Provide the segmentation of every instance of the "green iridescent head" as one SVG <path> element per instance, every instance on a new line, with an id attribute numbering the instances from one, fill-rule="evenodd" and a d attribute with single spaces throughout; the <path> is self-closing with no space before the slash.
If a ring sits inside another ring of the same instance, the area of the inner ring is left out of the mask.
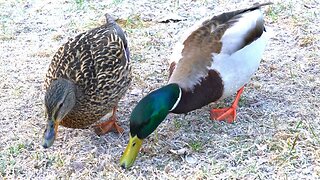
<path id="1" fill-rule="evenodd" d="M 123 156 L 121 157 L 120 164 L 123 168 L 128 168 L 132 166 L 137 156 L 141 146 L 144 139 L 153 132 L 166 117 L 171 110 L 177 105 L 181 97 L 181 91 L 180 87 L 176 84 L 170 84 L 152 92 L 142 99 L 133 110 L 131 114 L 130 121 L 130 139 L 127 147 L 124 152 Z"/>

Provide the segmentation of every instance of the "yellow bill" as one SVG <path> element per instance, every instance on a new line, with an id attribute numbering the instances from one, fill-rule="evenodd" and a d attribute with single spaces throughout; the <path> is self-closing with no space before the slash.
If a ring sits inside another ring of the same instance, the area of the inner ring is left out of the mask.
<path id="1" fill-rule="evenodd" d="M 136 134 L 133 138 L 130 133 L 130 137 L 129 142 L 120 160 L 120 166 L 126 169 L 131 167 L 133 164 L 138 154 L 142 144 L 143 140 L 138 138 Z"/>

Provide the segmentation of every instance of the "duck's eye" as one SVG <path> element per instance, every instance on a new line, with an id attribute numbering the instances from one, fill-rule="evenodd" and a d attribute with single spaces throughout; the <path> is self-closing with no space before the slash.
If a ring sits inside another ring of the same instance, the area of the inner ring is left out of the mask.
<path id="1" fill-rule="evenodd" d="M 136 144 L 137 143 L 133 142 L 132 146 L 133 148 Z"/>

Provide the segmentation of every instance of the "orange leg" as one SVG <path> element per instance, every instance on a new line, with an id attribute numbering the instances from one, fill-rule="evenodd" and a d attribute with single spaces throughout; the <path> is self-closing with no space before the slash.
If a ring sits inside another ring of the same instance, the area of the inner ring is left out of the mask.
<path id="1" fill-rule="evenodd" d="M 112 115 L 109 119 L 109 120 L 96 125 L 94 128 L 96 134 L 98 135 L 102 135 L 107 133 L 113 130 L 114 128 L 118 133 L 122 133 L 124 130 L 116 123 L 117 119 L 116 115 L 117 107 L 115 107 L 114 106 Z"/>
<path id="2" fill-rule="evenodd" d="M 235 100 L 231 106 L 232 107 L 227 108 L 217 109 L 212 109 L 210 112 L 212 121 L 213 120 L 217 120 L 222 121 L 220 120 L 225 120 L 229 123 L 231 123 L 235 121 L 236 119 L 236 111 L 240 97 L 244 89 L 244 86 L 238 90 Z"/>

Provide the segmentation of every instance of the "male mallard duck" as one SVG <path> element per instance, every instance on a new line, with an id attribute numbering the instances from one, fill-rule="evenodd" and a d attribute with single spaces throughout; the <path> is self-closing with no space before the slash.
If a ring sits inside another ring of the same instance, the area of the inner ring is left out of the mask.
<path id="1" fill-rule="evenodd" d="M 47 125 L 44 134 L 44 140 L 43 147 L 47 148 L 52 145 L 57 134 L 58 124 L 70 128 L 86 128 L 94 124 L 95 132 L 99 135 L 106 133 L 115 128 L 118 133 L 124 131 L 121 127 L 117 125 L 115 115 L 120 98 L 124 95 L 128 88 L 131 81 L 131 69 L 129 65 L 129 50 L 127 41 L 124 32 L 116 23 L 110 15 L 106 14 L 106 23 L 101 26 L 80 34 L 63 45 L 54 56 L 46 75 L 45 86 L 46 90 L 45 97 L 45 109 L 47 117 Z M 110 118 L 106 122 L 108 114 Z"/>
<path id="2" fill-rule="evenodd" d="M 177 114 L 186 113 L 232 95 L 238 91 L 235 101 L 230 108 L 218 109 L 211 110 L 211 119 L 226 120 L 231 123 L 235 120 L 237 104 L 243 90 L 243 86 L 248 82 L 258 67 L 268 39 L 265 31 L 263 16 L 259 7 L 270 4 L 269 2 L 264 4 L 256 4 L 249 8 L 221 14 L 205 21 L 192 32 L 183 43 L 176 46 L 181 48 L 172 50 L 179 53 L 179 57 L 175 57 L 170 65 L 170 77 L 167 85 L 152 92 L 142 99 L 133 110 L 130 119 L 130 139 L 128 144 L 120 161 L 121 166 L 125 168 L 132 166 L 138 153 L 144 139 L 153 132 L 169 113 L 175 113 Z"/>

